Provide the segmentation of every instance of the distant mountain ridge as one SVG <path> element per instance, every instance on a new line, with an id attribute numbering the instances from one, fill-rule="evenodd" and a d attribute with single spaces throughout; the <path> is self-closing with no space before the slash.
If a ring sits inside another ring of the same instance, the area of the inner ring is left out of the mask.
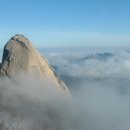
<path id="1" fill-rule="evenodd" d="M 92 60 L 96 59 L 97 60 L 106 61 L 108 59 L 113 57 L 115 55 L 112 53 L 106 52 L 104 53 L 97 53 L 88 55 L 85 57 L 78 59 L 80 61 L 88 60 Z"/>

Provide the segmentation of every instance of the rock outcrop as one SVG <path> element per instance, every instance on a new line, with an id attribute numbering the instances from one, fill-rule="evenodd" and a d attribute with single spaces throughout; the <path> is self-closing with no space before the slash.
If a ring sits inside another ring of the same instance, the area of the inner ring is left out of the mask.
<path id="1" fill-rule="evenodd" d="M 30 41 L 22 35 L 15 35 L 8 41 L 4 48 L 2 60 L 2 62 L 0 65 L 0 72 L 2 76 L 7 76 L 10 78 L 15 78 L 18 74 L 23 73 L 27 73 L 34 74 L 42 79 L 43 77 L 43 79 L 47 78 L 49 81 L 54 82 L 55 86 L 69 93 L 69 91 L 67 87 L 63 81 L 58 77 L 52 67 L 45 58 L 41 56 L 37 50 L 35 49 Z"/>

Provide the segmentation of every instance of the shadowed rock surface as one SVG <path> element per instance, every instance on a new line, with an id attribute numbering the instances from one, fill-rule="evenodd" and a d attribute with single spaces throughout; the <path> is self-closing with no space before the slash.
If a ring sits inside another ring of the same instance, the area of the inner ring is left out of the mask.
<path id="1" fill-rule="evenodd" d="M 31 42 L 26 38 L 22 35 L 17 34 L 10 39 L 5 46 L 3 52 L 2 62 L 0 65 L 0 72 L 1 76 L 7 76 L 11 78 L 13 78 L 17 77 L 17 75 L 21 73 L 28 74 L 33 74 L 42 79 L 47 79 L 51 82 L 55 84 L 53 85 L 58 87 L 57 88 L 61 89 L 69 93 L 69 91 L 67 87 L 63 81 L 59 78 L 52 67 L 45 58 L 41 56 L 37 50 L 33 47 Z"/>

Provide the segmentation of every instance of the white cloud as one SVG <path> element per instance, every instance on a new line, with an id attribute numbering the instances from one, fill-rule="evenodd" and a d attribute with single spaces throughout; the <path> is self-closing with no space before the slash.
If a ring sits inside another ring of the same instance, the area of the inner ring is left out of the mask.
<path id="1" fill-rule="evenodd" d="M 70 84 L 72 94 L 76 99 L 77 100 L 75 105 L 77 105 L 80 113 L 78 119 L 79 126 L 81 125 L 83 126 L 78 128 L 80 129 L 95 130 L 120 130 L 124 129 L 125 130 L 129 130 L 130 128 L 129 122 L 130 116 L 130 102 L 129 104 L 130 96 L 130 86 L 129 88 L 130 80 L 130 53 L 125 52 L 115 53 L 114 53 L 113 57 L 109 58 L 105 61 L 98 60 L 94 59 L 95 60 L 90 60 L 78 61 L 78 59 L 82 59 L 84 57 L 89 54 L 84 55 L 80 55 L 80 53 L 76 52 L 81 56 L 80 58 L 76 55 L 75 57 L 75 53 L 71 53 L 71 57 L 74 57 L 72 58 L 68 57 L 65 53 L 60 53 L 56 55 L 49 55 L 48 53 L 48 57 L 53 65 L 57 66 L 57 72 L 62 76 L 60 77 L 64 78 L 67 83 Z M 61 65 L 60 63 L 61 60 Z M 63 77 L 65 76 L 66 78 Z"/>
<path id="2" fill-rule="evenodd" d="M 45 53 L 51 63 L 57 67 L 57 71 L 61 77 L 66 76 L 65 82 L 70 85 L 72 95 L 72 99 L 69 100 L 56 93 L 50 87 L 53 85 L 47 81 L 40 81 L 36 78 L 32 80 L 27 78 L 25 76 L 17 80 L 17 82 L 13 83 L 9 80 L 1 80 L 0 89 L 0 121 L 5 120 L 7 127 L 11 122 L 14 126 L 16 123 L 19 127 L 19 130 L 24 128 L 24 130 L 33 128 L 38 127 L 39 129 L 45 127 L 49 127 L 49 129 L 57 130 L 59 128 L 62 130 L 130 130 L 129 118 L 130 120 L 130 86 L 129 88 L 130 80 L 130 53 L 124 52 L 116 53 L 111 57 L 104 61 L 95 59 L 89 60 L 78 60 L 86 57 L 87 53 L 76 50 L 77 54 L 71 51 L 65 53 L 61 50 L 60 52 L 51 52 Z"/>

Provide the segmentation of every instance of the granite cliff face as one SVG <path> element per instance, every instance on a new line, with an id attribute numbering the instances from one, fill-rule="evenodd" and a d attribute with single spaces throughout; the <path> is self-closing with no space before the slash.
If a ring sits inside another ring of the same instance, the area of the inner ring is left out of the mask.
<path id="1" fill-rule="evenodd" d="M 10 78 L 14 78 L 17 77 L 18 74 L 22 73 L 34 75 L 42 79 L 47 79 L 60 89 L 61 89 L 69 93 L 69 91 L 67 87 L 63 81 L 57 76 L 54 70 L 45 58 L 41 56 L 37 50 L 35 49 L 30 41 L 22 35 L 15 35 L 8 41 L 4 48 L 3 53 L 2 62 L 0 65 L 0 72 L 2 76 L 6 76 Z"/>

